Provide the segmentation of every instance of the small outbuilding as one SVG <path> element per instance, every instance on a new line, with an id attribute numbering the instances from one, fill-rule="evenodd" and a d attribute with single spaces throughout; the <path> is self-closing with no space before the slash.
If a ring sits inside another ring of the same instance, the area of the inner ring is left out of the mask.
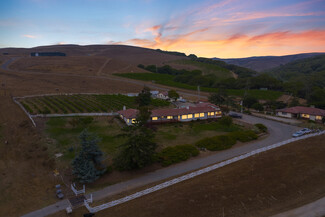
<path id="1" fill-rule="evenodd" d="M 292 118 L 301 118 L 308 119 L 314 121 L 322 121 L 322 120 L 325 116 L 325 110 L 317 108 L 310 107 L 296 106 L 297 107 L 293 107 L 281 109 L 276 110 L 276 115 L 281 117 Z"/>

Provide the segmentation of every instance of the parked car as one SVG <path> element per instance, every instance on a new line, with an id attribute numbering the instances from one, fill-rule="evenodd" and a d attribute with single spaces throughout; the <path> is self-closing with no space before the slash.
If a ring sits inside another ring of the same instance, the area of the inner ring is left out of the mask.
<path id="1" fill-rule="evenodd" d="M 291 136 L 293 137 L 299 137 L 304 135 L 304 133 L 300 131 L 298 131 Z"/>
<path id="2" fill-rule="evenodd" d="M 240 118 L 241 120 L 242 116 L 242 115 L 235 113 L 229 113 L 229 116 L 235 118 Z"/>
<path id="3" fill-rule="evenodd" d="M 308 128 L 305 128 L 299 131 L 302 132 L 305 134 L 311 133 L 312 131 L 312 130 Z"/>

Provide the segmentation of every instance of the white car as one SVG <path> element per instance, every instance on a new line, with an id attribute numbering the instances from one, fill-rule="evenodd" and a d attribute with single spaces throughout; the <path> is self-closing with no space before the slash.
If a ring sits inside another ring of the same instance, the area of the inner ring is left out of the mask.
<path id="1" fill-rule="evenodd" d="M 299 137 L 304 135 L 304 133 L 300 131 L 298 131 L 291 136 L 293 137 Z"/>
<path id="2" fill-rule="evenodd" d="M 313 131 L 308 128 L 305 128 L 299 131 L 305 134 L 311 133 Z"/>

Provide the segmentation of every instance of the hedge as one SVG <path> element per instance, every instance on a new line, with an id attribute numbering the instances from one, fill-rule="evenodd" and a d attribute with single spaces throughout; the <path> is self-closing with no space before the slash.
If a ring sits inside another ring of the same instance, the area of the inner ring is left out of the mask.
<path id="1" fill-rule="evenodd" d="M 214 151 L 227 149 L 231 147 L 236 143 L 236 139 L 233 137 L 229 135 L 221 135 L 213 137 L 203 139 L 196 142 L 196 146 L 200 147 L 201 148 L 205 148 L 211 151 Z"/>
<path id="2" fill-rule="evenodd" d="M 241 142 L 248 142 L 252 140 L 254 140 L 258 138 L 257 134 L 253 131 L 252 130 L 249 130 L 245 131 L 239 131 L 233 132 L 229 134 L 231 136 L 237 140 Z"/>
<path id="3" fill-rule="evenodd" d="M 176 145 L 178 146 L 169 147 L 165 148 L 160 152 L 157 154 L 159 161 L 160 163 L 161 161 L 162 166 L 168 166 L 172 164 L 187 160 L 188 158 L 196 156 L 199 154 L 199 151 L 195 146 L 191 145 Z"/>
<path id="4" fill-rule="evenodd" d="M 267 132 L 267 127 L 264 125 L 260 123 L 258 123 L 253 126 L 256 126 L 259 130 L 261 132 Z"/>

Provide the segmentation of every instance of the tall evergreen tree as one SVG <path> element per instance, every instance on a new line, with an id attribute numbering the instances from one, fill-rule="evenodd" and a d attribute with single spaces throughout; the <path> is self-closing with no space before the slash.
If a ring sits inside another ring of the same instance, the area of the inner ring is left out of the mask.
<path id="1" fill-rule="evenodd" d="M 127 140 L 123 145 L 121 145 L 119 154 L 114 160 L 115 166 L 120 170 L 130 170 L 138 168 L 142 168 L 152 163 L 156 148 L 157 144 L 152 141 L 154 135 L 151 129 L 147 128 L 146 125 L 147 122 L 150 117 L 150 111 L 146 108 L 140 108 L 140 112 L 136 119 L 135 124 L 126 128 L 125 128 Z"/>
<path id="2" fill-rule="evenodd" d="M 101 158 L 103 154 L 99 148 L 97 144 L 99 142 L 99 138 L 93 134 L 89 133 L 88 130 L 83 130 L 79 137 L 81 141 L 81 150 L 78 156 L 76 156 L 72 163 L 73 170 L 73 174 L 77 176 L 77 177 L 81 183 L 89 183 L 93 182 L 99 178 L 106 170 L 99 170 L 102 166 L 101 162 Z"/>
<path id="3" fill-rule="evenodd" d="M 150 88 L 149 88 L 145 86 L 141 92 L 139 94 L 136 99 L 136 100 L 139 105 L 139 107 L 143 106 L 147 106 L 149 105 L 151 101 L 151 97 Z"/>

